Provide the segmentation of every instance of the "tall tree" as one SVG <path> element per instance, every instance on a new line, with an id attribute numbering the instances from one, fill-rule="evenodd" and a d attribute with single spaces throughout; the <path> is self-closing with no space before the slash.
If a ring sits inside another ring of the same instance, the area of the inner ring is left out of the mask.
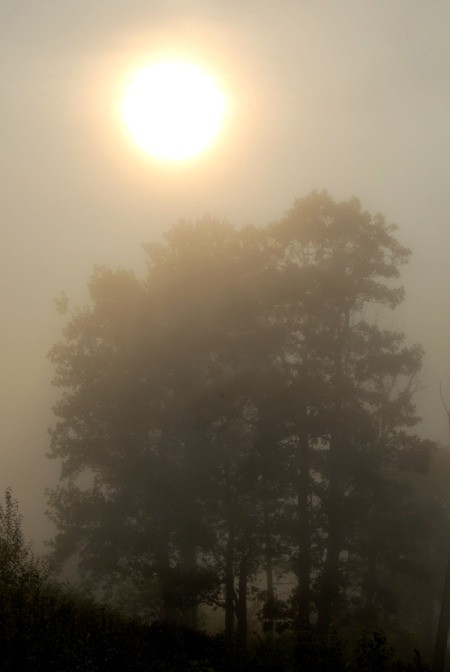
<path id="1" fill-rule="evenodd" d="M 449 548 L 447 566 L 445 576 L 443 592 L 441 601 L 437 631 L 433 657 L 433 672 L 441 672 L 444 668 L 447 651 L 447 647 L 448 633 L 450 625 L 450 550 Z M 442 389 L 440 386 L 440 393 L 442 402 L 448 419 L 449 431 L 450 434 L 450 412 L 442 394 Z"/>
<path id="2" fill-rule="evenodd" d="M 325 633 L 333 621 L 345 586 L 344 567 L 355 523 L 351 515 L 351 502 L 355 500 L 359 489 L 355 466 L 361 463 L 368 465 L 387 451 L 387 433 L 383 438 L 379 433 L 380 404 L 385 415 L 392 416 L 398 402 L 385 396 L 378 401 L 387 377 L 395 380 L 399 375 L 414 376 L 421 365 L 418 349 L 401 348 L 401 336 L 382 330 L 377 324 L 375 306 L 394 308 L 403 299 L 403 290 L 392 282 L 399 276 L 400 266 L 407 261 L 409 253 L 394 237 L 394 227 L 387 225 L 381 215 L 371 216 L 362 210 L 358 199 L 337 203 L 326 193 L 315 193 L 297 202 L 282 220 L 273 226 L 272 234 L 282 244 L 284 273 L 298 288 L 296 293 L 290 292 L 293 323 L 291 360 L 298 388 L 297 423 L 293 443 L 297 455 L 299 535 L 299 589 L 297 594 L 303 602 L 301 609 L 309 617 L 308 575 L 311 571 L 310 550 L 315 546 L 321 552 L 315 573 L 320 572 L 316 600 L 318 630 Z M 405 403 L 389 428 L 390 449 L 396 453 L 416 447 L 417 439 L 398 432 L 400 428 L 417 422 L 412 406 Z M 308 499 L 311 493 L 322 522 L 316 540 L 308 539 Z M 375 484 L 380 473 L 373 469 L 371 476 Z"/>
<path id="3" fill-rule="evenodd" d="M 182 223 L 168 235 L 167 243 L 147 247 L 149 270 L 143 282 L 126 272 L 98 268 L 90 284 L 92 306 L 74 314 L 66 328 L 63 341 L 55 345 L 49 356 L 56 367 L 56 384 L 66 391 L 54 409 L 58 419 L 51 436 L 51 456 L 62 459 L 62 484 L 51 493 L 50 502 L 59 533 L 55 540 L 55 555 L 62 559 L 77 551 L 81 570 L 98 584 L 102 579 L 106 588 L 121 575 L 135 576 L 160 603 L 159 617 L 173 620 L 184 603 L 191 612 L 191 624 L 196 623 L 192 611 L 200 598 L 182 584 L 182 576 L 189 577 L 189 585 L 202 584 L 206 573 L 199 563 L 214 543 L 211 527 L 217 504 L 209 514 L 204 506 L 210 499 L 210 482 L 221 488 L 222 502 L 229 501 L 228 526 L 232 525 L 240 457 L 223 452 L 211 464 L 210 446 L 200 430 L 206 423 L 214 427 L 221 444 L 240 421 L 226 398 L 226 386 L 240 354 L 229 347 L 254 301 L 257 288 L 250 278 L 264 265 L 259 233 L 252 229 L 236 232 L 232 227 L 207 219 L 197 224 Z M 234 527 L 228 527 L 229 540 L 235 539 Z M 213 393 L 205 403 L 205 390 Z"/>
<path id="4" fill-rule="evenodd" d="M 296 202 L 284 218 L 269 227 L 237 229 L 207 218 L 194 224 L 185 221 L 170 231 L 164 243 L 147 247 L 148 271 L 142 280 L 127 272 L 97 269 L 90 283 L 91 306 L 72 315 L 61 340 L 50 353 L 62 393 L 51 438 L 51 456 L 62 460 L 61 484 L 51 492 L 50 502 L 58 531 L 54 552 L 61 560 L 77 553 L 82 571 L 105 590 L 126 581 L 141 595 L 146 615 L 196 626 L 199 603 L 223 605 L 226 637 L 246 646 L 249 599 L 258 594 L 265 630 L 273 635 L 278 619 L 289 615 L 297 622 L 325 633 L 345 617 L 364 617 L 368 625 L 387 613 L 385 588 L 396 571 L 395 558 L 400 552 L 419 556 L 423 549 L 411 541 L 420 527 L 405 525 L 406 510 L 417 505 L 411 472 L 425 468 L 432 445 L 415 436 L 414 381 L 420 367 L 421 349 L 405 345 L 403 335 L 383 328 L 381 311 L 397 307 L 404 295 L 396 280 L 409 255 L 381 216 L 365 213 L 356 199 L 337 204 L 327 193 L 315 193 Z M 279 583 L 294 576 L 296 584 L 290 601 Z"/>
<path id="5" fill-rule="evenodd" d="M 17 500 L 13 497 L 11 488 L 7 488 L 4 497 L 4 503 L 0 505 L 0 584 L 5 588 L 16 588 L 27 582 L 32 578 L 38 580 L 44 577 L 46 571 L 44 562 L 36 558 L 32 552 L 31 545 L 26 543 L 23 535 L 22 524 L 23 519 L 20 513 Z"/>

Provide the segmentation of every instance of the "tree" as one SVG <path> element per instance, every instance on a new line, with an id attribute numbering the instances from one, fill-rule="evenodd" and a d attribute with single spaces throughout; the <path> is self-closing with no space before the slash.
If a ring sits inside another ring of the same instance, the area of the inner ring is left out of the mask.
<path id="1" fill-rule="evenodd" d="M 56 366 L 56 384 L 67 391 L 55 408 L 58 421 L 51 437 L 51 456 L 62 459 L 62 485 L 51 493 L 50 501 L 60 533 L 55 541 L 55 556 L 62 559 L 78 551 L 84 576 L 108 586 L 122 574 L 131 575 L 160 605 L 159 617 L 172 620 L 184 603 L 177 577 L 188 571 L 191 583 L 196 573 L 201 585 L 209 572 L 196 561 L 215 544 L 209 523 L 215 513 L 214 509 L 205 524 L 205 503 L 210 500 L 210 481 L 222 488 L 221 455 L 209 466 L 208 444 L 200 431 L 205 422 L 215 423 L 225 437 L 233 420 L 222 414 L 224 392 L 216 389 L 206 405 L 205 394 L 219 379 L 224 383 L 230 363 L 221 361 L 234 337 L 234 328 L 253 300 L 253 287 L 243 281 L 259 263 L 258 233 L 251 228 L 239 234 L 229 226 L 206 219 L 194 226 L 184 222 L 169 234 L 167 245 L 148 246 L 149 270 L 147 278 L 140 282 L 131 274 L 97 269 L 90 285 L 93 307 L 76 313 L 66 327 L 65 339 L 53 348 L 50 357 Z M 197 597 L 184 592 L 190 605 Z M 206 464 L 210 472 L 202 476 Z"/>
<path id="2" fill-rule="evenodd" d="M 44 579 L 48 571 L 45 562 L 35 557 L 30 544 L 26 544 L 22 529 L 22 522 L 23 518 L 19 511 L 18 501 L 13 498 L 11 487 L 5 490 L 4 503 L 0 505 L 0 582 L 3 591 L 25 587 L 31 582 L 39 582 Z"/>
<path id="3" fill-rule="evenodd" d="M 447 650 L 448 633 L 450 625 L 450 549 L 449 551 L 447 565 L 445 576 L 444 587 L 441 601 L 439 617 L 433 659 L 433 672 L 443 672 Z M 449 429 L 450 431 L 450 412 L 442 394 L 442 389 L 440 386 L 440 396 L 448 419 Z"/>
<path id="4" fill-rule="evenodd" d="M 362 210 L 358 199 L 337 203 L 325 193 L 315 193 L 297 202 L 282 220 L 274 225 L 271 232 L 281 246 L 281 264 L 286 281 L 283 296 L 288 305 L 291 328 L 289 345 L 285 352 L 295 393 L 289 440 L 293 453 L 295 481 L 291 484 L 297 501 L 296 570 L 299 583 L 296 593 L 297 610 L 307 622 L 310 617 L 312 576 L 316 577 L 315 605 L 318 630 L 325 633 L 345 606 L 348 567 L 352 565 L 352 548 L 359 525 L 358 517 L 364 509 L 379 511 L 379 507 L 372 497 L 382 485 L 395 482 L 393 471 L 405 453 L 423 453 L 425 464 L 432 445 L 404 430 L 418 423 L 411 397 L 415 387 L 411 384 L 420 368 L 421 350 L 417 346 L 404 347 L 402 335 L 382 329 L 377 323 L 375 307 L 395 308 L 403 298 L 403 290 L 392 282 L 399 276 L 399 267 L 408 260 L 409 253 L 394 237 L 395 227 L 387 225 L 381 215 L 371 216 Z M 372 527 L 370 535 L 375 542 L 375 531 Z M 314 567 L 311 551 L 316 554 Z"/>
<path id="5" fill-rule="evenodd" d="M 268 227 L 237 229 L 208 218 L 196 223 L 182 222 L 170 232 L 163 244 L 147 246 L 148 272 L 142 280 L 123 270 L 97 269 L 90 283 L 91 305 L 72 314 L 61 340 L 50 353 L 62 395 L 54 410 L 58 419 L 51 435 L 51 457 L 62 459 L 61 484 L 50 493 L 50 503 L 58 530 L 53 552 L 61 561 L 77 553 L 84 578 L 114 595 L 126 586 L 140 596 L 141 613 L 151 618 L 180 621 L 196 627 L 198 604 L 221 605 L 225 613 L 225 632 L 229 643 L 237 636 L 243 648 L 247 638 L 248 602 L 258 600 L 265 629 L 270 635 L 289 618 L 298 625 L 317 628 L 323 634 L 348 619 L 364 617 L 370 625 L 389 613 L 383 591 L 396 571 L 395 558 L 403 552 L 418 558 L 422 549 L 413 541 L 419 528 L 405 524 L 407 508 L 420 510 L 411 474 L 425 469 L 433 446 L 413 433 L 417 421 L 413 397 L 422 354 L 420 347 L 406 345 L 403 335 L 383 328 L 379 311 L 395 308 L 404 296 L 396 281 L 409 254 L 380 215 L 369 216 L 356 199 L 337 204 L 327 193 L 315 193 L 296 202 L 284 218 Z M 280 577 L 296 581 L 291 598 L 281 592 Z"/>

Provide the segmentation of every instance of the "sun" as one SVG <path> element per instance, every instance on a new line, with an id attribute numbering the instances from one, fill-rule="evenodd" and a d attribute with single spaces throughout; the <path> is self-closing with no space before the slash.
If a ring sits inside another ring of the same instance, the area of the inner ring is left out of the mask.
<path id="1" fill-rule="evenodd" d="M 121 108 L 124 122 L 135 143 L 145 152 L 158 159 L 175 162 L 186 160 L 204 151 L 213 141 L 219 133 L 224 121 L 225 113 L 225 97 L 213 77 L 196 65 L 182 61 L 165 61 L 151 64 L 137 71 L 126 89 Z"/>

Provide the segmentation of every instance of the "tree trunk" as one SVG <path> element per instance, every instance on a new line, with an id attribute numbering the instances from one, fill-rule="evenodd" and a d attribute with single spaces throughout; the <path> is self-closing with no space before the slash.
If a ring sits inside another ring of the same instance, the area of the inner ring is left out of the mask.
<path id="1" fill-rule="evenodd" d="M 348 307 L 343 310 L 338 310 L 336 325 L 336 342 L 334 354 L 334 401 L 330 409 L 332 413 L 330 427 L 331 435 L 328 458 L 328 491 L 326 499 L 326 511 L 328 522 L 328 532 L 327 549 L 318 603 L 317 631 L 321 634 L 326 634 L 331 624 L 336 601 L 339 594 L 340 578 L 339 562 L 341 547 L 341 498 L 340 485 L 342 474 L 342 464 L 345 430 L 342 417 L 344 381 L 344 355 L 345 345 L 349 328 L 350 312 Z"/>
<path id="2" fill-rule="evenodd" d="M 186 538 L 183 547 L 182 552 L 183 570 L 188 582 L 194 582 L 193 584 L 185 586 L 186 599 L 182 611 L 182 623 L 187 627 L 193 629 L 198 629 L 198 594 L 196 589 L 197 573 L 197 550 L 188 537 Z"/>
<path id="3" fill-rule="evenodd" d="M 368 552 L 363 582 L 363 601 L 364 599 L 363 609 L 361 617 L 361 625 L 369 631 L 376 629 L 377 619 L 377 609 L 375 604 L 375 600 L 378 583 L 377 580 L 377 565 L 376 550 L 372 547 Z"/>
<path id="4" fill-rule="evenodd" d="M 321 634 L 325 635 L 329 630 L 331 623 L 335 604 L 339 589 L 339 547 L 334 529 L 330 534 L 328 541 L 327 553 L 319 597 L 318 604 L 317 631 Z"/>
<path id="5" fill-rule="evenodd" d="M 450 625 L 450 543 L 449 545 L 448 558 L 439 618 L 433 658 L 432 672 L 442 672 L 444 669 L 447 647 L 448 634 Z M 447 406 L 443 396 L 441 386 L 440 387 L 440 396 L 448 418 L 449 432 L 450 434 L 450 411 Z"/>
<path id="6" fill-rule="evenodd" d="M 264 535 L 264 546 L 266 582 L 267 594 L 266 603 L 264 609 L 264 629 L 271 638 L 274 630 L 274 611 L 275 601 L 273 575 L 273 553 L 271 537 L 271 528 L 269 510 L 268 492 L 265 475 L 263 473 L 263 513 Z"/>
<path id="7" fill-rule="evenodd" d="M 248 569 L 247 558 L 245 554 L 242 555 L 239 576 L 239 581 L 237 605 L 237 636 L 239 647 L 242 653 L 246 651 L 247 643 L 247 630 L 248 626 L 247 621 L 247 595 Z"/>
<path id="8" fill-rule="evenodd" d="M 330 445 L 330 463 L 330 471 L 326 511 L 328 522 L 328 535 L 326 556 L 318 602 L 317 630 L 321 634 L 326 634 L 331 624 L 335 604 L 339 593 L 340 575 L 339 567 L 340 545 L 340 518 L 339 514 L 340 502 L 338 483 L 338 467 L 335 452 L 336 446 Z"/>
<path id="9" fill-rule="evenodd" d="M 232 644 L 234 633 L 234 615 L 235 611 L 234 604 L 235 599 L 234 576 L 234 545 L 235 543 L 233 526 L 230 522 L 228 533 L 225 562 L 225 639 L 228 645 Z"/>
<path id="10" fill-rule="evenodd" d="M 169 548 L 168 535 L 162 532 L 156 558 L 157 568 L 157 573 L 159 578 L 160 588 L 160 602 L 159 617 L 161 621 L 168 622 L 175 622 L 175 611 L 171 591 L 170 565 L 169 556 Z"/>
<path id="11" fill-rule="evenodd" d="M 301 436 L 299 442 L 298 461 L 297 494 L 298 536 L 298 557 L 297 576 L 298 584 L 296 594 L 296 609 L 299 622 L 303 624 L 309 624 L 310 620 L 311 598 L 310 586 L 311 572 L 311 542 L 310 529 L 311 531 L 309 504 L 310 480 L 310 467 L 309 446 L 307 436 Z"/>
<path id="12" fill-rule="evenodd" d="M 435 643 L 433 659 L 432 672 L 443 672 L 444 668 L 447 649 L 447 643 L 450 624 L 450 548 L 449 550 L 448 559 L 443 592 L 439 619 Z"/>

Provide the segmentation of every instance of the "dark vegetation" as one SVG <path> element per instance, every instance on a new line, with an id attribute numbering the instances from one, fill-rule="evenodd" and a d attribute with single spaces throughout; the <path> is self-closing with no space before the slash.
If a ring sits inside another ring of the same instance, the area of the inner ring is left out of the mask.
<path id="1" fill-rule="evenodd" d="M 298 668 L 310 670 L 424 670 L 419 658 L 410 666 L 394 661 L 393 653 L 381 632 L 370 637 L 362 633 L 353 650 L 344 653 L 342 644 L 333 639 L 320 641 L 313 633 L 290 633 L 289 637 L 275 643 L 261 637 L 252 650 L 243 650 L 233 642 L 228 644 L 220 634 L 215 636 L 167 623 L 155 622 L 148 624 L 130 619 L 50 579 L 48 565 L 33 555 L 31 548 L 24 543 L 17 503 L 12 497 L 11 490 L 6 490 L 5 505 L 0 505 L 0 549 L 2 561 L 0 583 L 0 670 L 19 672 L 71 672 L 76 670 L 135 672 L 153 670 L 157 672 L 182 672 L 194 670 L 201 672 L 237 670 L 276 670 L 287 672 Z M 363 655 L 365 667 L 359 667 Z"/>
<path id="2" fill-rule="evenodd" d="M 363 631 L 351 646 L 335 637 L 320 638 L 311 630 L 295 630 L 275 640 L 260 635 L 249 649 L 241 649 L 236 641 L 226 642 L 222 634 L 212 635 L 167 623 L 155 622 L 149 624 L 127 618 L 108 607 L 83 596 L 72 589 L 49 579 L 48 565 L 33 555 L 30 547 L 24 544 L 17 504 L 7 489 L 4 506 L 0 506 L 0 547 L 3 561 L 0 588 L 0 670 L 19 672 L 95 670 L 182 672 L 196 670 L 200 672 L 245 670 L 287 672 L 299 669 L 313 671 L 333 670 L 350 672 L 354 670 L 411 671 L 427 670 L 418 653 L 410 664 L 395 659 L 393 650 L 382 633 L 376 632 L 370 635 Z"/>
<path id="3" fill-rule="evenodd" d="M 337 204 L 327 193 L 314 193 L 300 201 L 279 221 L 264 228 L 237 229 L 209 218 L 176 226 L 163 244 L 147 246 L 148 272 L 142 280 L 129 271 L 97 268 L 90 282 L 91 306 L 70 313 L 63 339 L 50 352 L 61 394 L 49 454 L 62 463 L 61 483 L 49 493 L 50 511 L 58 530 L 50 557 L 60 568 L 69 558 L 77 558 L 81 586 L 90 599 L 74 596 L 43 578 L 11 585 L 3 591 L 2 624 L 6 656 L 23 655 L 36 662 L 44 649 L 48 652 L 46 669 L 324 671 L 427 670 L 417 650 L 431 658 L 446 560 L 448 459 L 445 451 L 419 435 L 414 399 L 422 357 L 421 347 L 407 343 L 390 312 L 403 301 L 399 272 L 410 256 L 381 215 L 369 216 L 355 199 Z M 219 613 L 221 632 L 212 635 Z"/>

